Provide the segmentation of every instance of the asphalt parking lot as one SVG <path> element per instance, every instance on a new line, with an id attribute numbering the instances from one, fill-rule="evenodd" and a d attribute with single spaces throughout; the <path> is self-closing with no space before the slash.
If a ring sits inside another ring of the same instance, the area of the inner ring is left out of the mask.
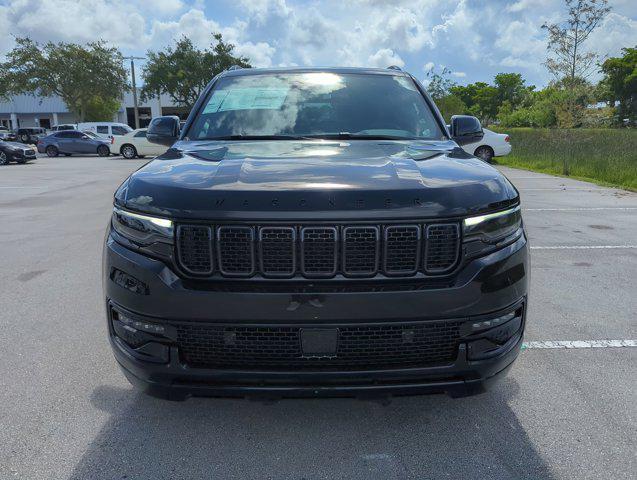
<path id="1" fill-rule="evenodd" d="M 113 191 L 128 174 L 148 160 L 125 160 L 119 157 L 59 157 L 0 168 L 0 406 L 0 479 L 236 478 L 241 479 L 390 479 L 635 478 L 637 443 L 637 348 L 628 346 L 637 336 L 637 194 L 525 171 L 502 169 L 522 192 L 525 223 L 532 243 L 532 287 L 526 340 L 531 348 L 524 350 L 505 381 L 483 396 L 454 400 L 444 396 L 398 397 L 387 405 L 356 400 L 286 400 L 271 404 L 231 399 L 193 399 L 177 404 L 146 397 L 132 389 L 116 367 L 106 337 L 100 275 L 101 249 Z M 602 340 L 618 340 L 615 344 L 589 343 Z M 566 345 L 579 348 L 536 348 Z"/>

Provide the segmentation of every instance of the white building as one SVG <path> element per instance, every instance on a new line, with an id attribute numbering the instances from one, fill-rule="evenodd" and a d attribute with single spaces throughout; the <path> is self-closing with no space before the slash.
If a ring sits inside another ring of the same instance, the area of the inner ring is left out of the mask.
<path id="1" fill-rule="evenodd" d="M 17 95 L 6 101 L 0 101 L 0 125 L 13 129 L 21 127 L 40 127 L 48 129 L 55 125 L 69 123 L 77 123 L 78 119 L 76 115 L 70 112 L 60 97 L 39 97 L 28 95 Z M 189 112 L 188 108 L 175 106 L 168 95 L 162 95 L 160 99 L 156 97 L 146 102 L 141 102 L 138 96 L 140 127 L 146 126 L 153 117 L 164 115 L 177 115 L 184 120 Z M 134 128 L 134 105 L 132 92 L 126 92 L 120 109 L 112 119 L 102 119 L 106 121 L 112 121 L 126 123 Z"/>

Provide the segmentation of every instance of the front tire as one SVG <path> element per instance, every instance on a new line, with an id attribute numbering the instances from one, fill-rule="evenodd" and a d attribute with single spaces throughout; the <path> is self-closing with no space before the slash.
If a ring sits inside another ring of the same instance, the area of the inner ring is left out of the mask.
<path id="1" fill-rule="evenodd" d="M 47 156 L 52 157 L 57 157 L 59 153 L 58 149 L 54 146 L 51 145 L 47 147 L 45 151 L 46 151 Z"/>
<path id="2" fill-rule="evenodd" d="M 110 151 L 108 147 L 104 145 L 100 145 L 97 149 L 97 154 L 101 157 L 106 157 L 110 155 Z"/>
<path id="3" fill-rule="evenodd" d="M 128 159 L 132 159 L 136 157 L 138 154 L 136 149 L 133 145 L 129 144 L 124 144 L 121 148 L 120 152 L 124 158 Z"/>
<path id="4" fill-rule="evenodd" d="M 9 162 L 7 155 L 4 152 L 0 151 L 0 166 L 5 165 L 7 165 Z"/>
<path id="5" fill-rule="evenodd" d="M 475 150 L 474 155 L 488 163 L 492 162 L 494 156 L 494 152 L 492 148 L 488 146 L 480 146 Z"/>

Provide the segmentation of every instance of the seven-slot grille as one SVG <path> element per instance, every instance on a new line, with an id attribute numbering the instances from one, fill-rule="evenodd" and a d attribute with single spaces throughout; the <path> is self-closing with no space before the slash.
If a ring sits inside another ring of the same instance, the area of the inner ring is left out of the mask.
<path id="1" fill-rule="evenodd" d="M 456 358 L 461 322 L 457 321 L 422 322 L 363 325 L 339 325 L 336 353 L 330 356 L 304 356 L 301 343 L 302 326 L 281 326 L 195 325 L 191 324 L 177 325 L 178 341 L 182 361 L 193 368 L 222 368 L 231 367 L 252 368 L 275 367 L 315 368 L 346 367 L 361 369 L 369 368 L 441 365 L 453 362 Z"/>
<path id="2" fill-rule="evenodd" d="M 330 278 L 339 273 L 351 277 L 370 277 L 380 272 L 390 276 L 411 276 L 420 271 L 435 274 L 447 273 L 457 264 L 460 244 L 459 226 L 455 223 L 421 225 L 417 224 L 396 225 L 298 226 L 267 226 L 225 225 L 213 227 L 206 225 L 179 225 L 177 232 L 177 246 L 178 260 L 185 273 L 193 275 L 210 276 L 217 270 L 222 276 L 235 277 L 249 277 L 255 274 L 273 278 L 290 278 L 298 274 L 308 278 Z"/>

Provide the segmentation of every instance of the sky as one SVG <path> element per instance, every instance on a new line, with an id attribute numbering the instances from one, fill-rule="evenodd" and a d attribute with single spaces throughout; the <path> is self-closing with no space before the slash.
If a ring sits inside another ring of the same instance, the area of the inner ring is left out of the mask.
<path id="1" fill-rule="evenodd" d="M 211 45 L 212 32 L 219 32 L 257 67 L 284 66 L 360 66 L 383 67 L 395 64 L 424 80 L 430 67 L 439 72 L 443 67 L 449 68 L 453 81 L 463 85 L 477 81 L 492 82 L 495 74 L 502 72 L 520 72 L 528 83 L 540 87 L 552 80 L 542 63 L 546 58 L 546 38 L 541 24 L 565 19 L 564 0 L 392 0 L 129 0 L 0 0 L 0 61 L 11 48 L 14 36 L 27 36 L 39 42 L 60 41 L 82 43 L 102 39 L 120 48 L 125 55 L 143 55 L 149 50 L 160 50 L 186 34 L 201 48 Z M 588 47 L 603 56 L 618 56 L 622 47 L 637 46 L 637 0 L 610 0 L 612 11 L 588 40 Z"/>

